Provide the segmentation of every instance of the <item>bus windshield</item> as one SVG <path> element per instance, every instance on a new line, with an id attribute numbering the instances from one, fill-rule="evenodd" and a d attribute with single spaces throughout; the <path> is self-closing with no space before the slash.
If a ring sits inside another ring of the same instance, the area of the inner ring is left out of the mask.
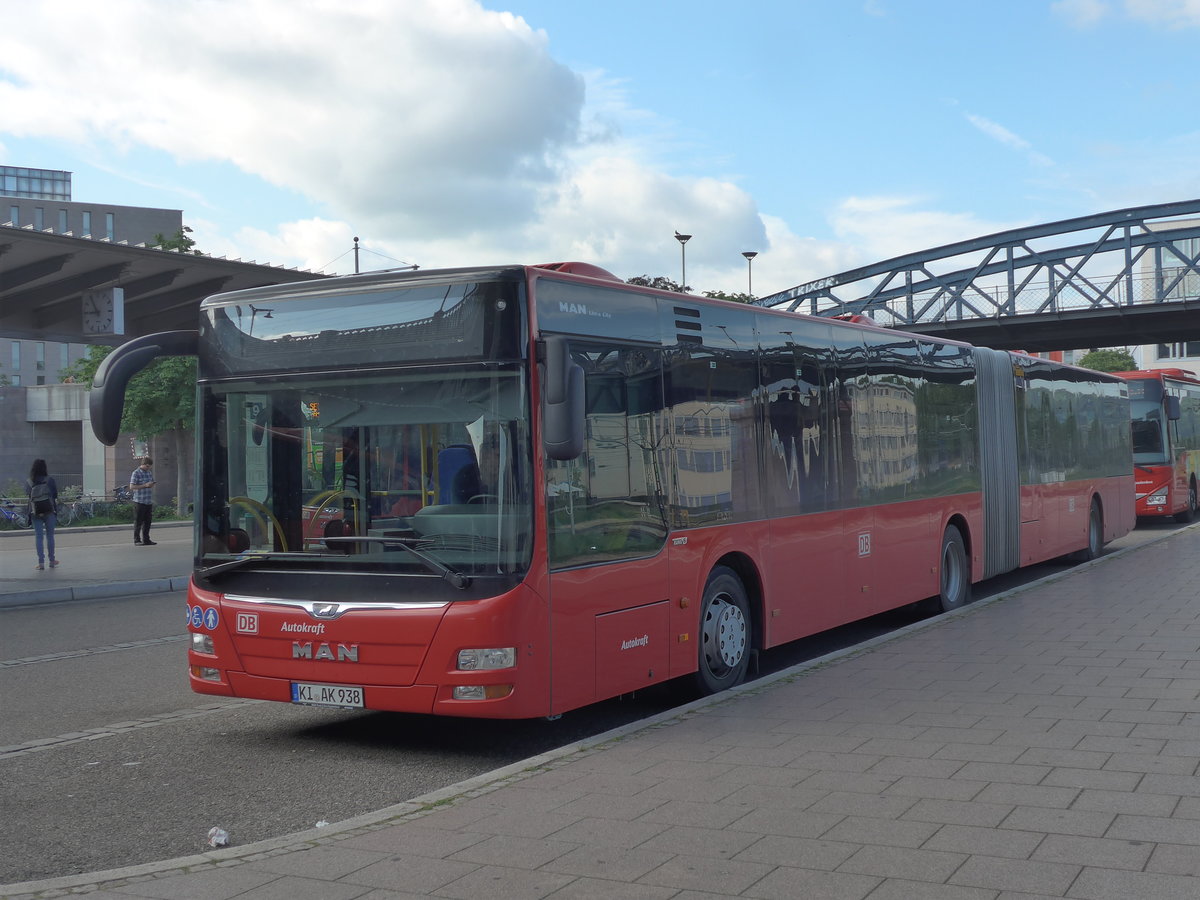
<path id="1" fill-rule="evenodd" d="M 1133 454 L 1134 462 L 1145 465 L 1167 463 L 1165 425 L 1161 401 L 1138 399 L 1131 402 Z"/>
<path id="2" fill-rule="evenodd" d="M 303 571 L 403 573 L 519 574 L 528 567 L 532 528 L 530 445 L 524 369 L 518 364 L 475 364 L 244 379 L 201 384 L 200 572 L 232 569 L 236 560 L 247 560 L 247 566 Z"/>

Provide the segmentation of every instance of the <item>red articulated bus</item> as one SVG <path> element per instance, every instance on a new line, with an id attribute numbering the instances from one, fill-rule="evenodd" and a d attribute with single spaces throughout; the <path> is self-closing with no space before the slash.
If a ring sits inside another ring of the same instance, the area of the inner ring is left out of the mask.
<path id="1" fill-rule="evenodd" d="M 1115 373 L 1129 384 L 1131 406 L 1133 453 L 1136 484 L 1136 512 L 1139 517 L 1173 516 L 1180 523 L 1191 522 L 1196 516 L 1198 507 L 1197 486 L 1200 479 L 1200 381 L 1192 371 L 1173 368 Z"/>
<path id="2" fill-rule="evenodd" d="M 627 285 L 595 266 L 571 263 L 354 276 L 212 296 L 201 304 L 199 330 L 138 337 L 111 354 L 97 374 L 90 402 L 97 436 L 115 442 L 125 383 L 155 355 L 196 353 L 199 363 L 196 567 L 188 590 L 190 686 L 201 693 L 334 707 L 500 718 L 551 716 L 670 679 L 689 677 L 706 693 L 742 682 L 754 652 L 923 599 L 945 611 L 969 602 L 972 582 L 1065 554 L 1091 559 L 1134 525 L 1128 387 L 1122 379 L 1025 356 L 847 322 Z"/>

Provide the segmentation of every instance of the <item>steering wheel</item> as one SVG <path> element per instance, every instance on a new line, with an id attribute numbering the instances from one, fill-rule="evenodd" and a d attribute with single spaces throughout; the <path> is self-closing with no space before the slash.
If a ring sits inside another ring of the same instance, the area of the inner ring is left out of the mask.
<path id="1" fill-rule="evenodd" d="M 288 552 L 288 544 L 281 525 L 273 513 L 262 503 L 249 497 L 240 496 L 229 499 L 229 506 L 241 505 L 249 509 L 263 528 L 267 531 L 267 521 L 269 520 L 283 552 Z"/>

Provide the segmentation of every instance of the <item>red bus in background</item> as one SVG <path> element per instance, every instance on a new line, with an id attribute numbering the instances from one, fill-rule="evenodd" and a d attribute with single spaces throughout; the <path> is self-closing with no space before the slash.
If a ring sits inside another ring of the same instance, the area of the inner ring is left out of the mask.
<path id="1" fill-rule="evenodd" d="M 1128 382 L 1130 392 L 1133 448 L 1136 485 L 1136 512 L 1139 517 L 1174 516 L 1178 522 L 1187 523 L 1195 518 L 1198 506 L 1197 485 L 1200 480 L 1200 379 L 1191 371 L 1174 368 L 1115 373 Z"/>
<path id="2" fill-rule="evenodd" d="M 691 678 L 703 693 L 742 682 L 754 652 L 916 601 L 947 611 L 968 602 L 973 582 L 1058 556 L 1094 557 L 1135 524 L 1128 388 L 1122 379 L 1027 356 L 799 314 L 628 285 L 593 265 L 569 264 L 371 274 L 217 295 L 202 302 L 198 331 L 138 337 L 107 357 L 90 395 L 93 425 L 102 442 L 116 441 L 125 382 L 155 355 L 196 353 L 199 377 L 195 569 L 188 592 L 190 684 L 196 692 L 322 706 L 499 718 L 551 716 L 670 679 Z"/>

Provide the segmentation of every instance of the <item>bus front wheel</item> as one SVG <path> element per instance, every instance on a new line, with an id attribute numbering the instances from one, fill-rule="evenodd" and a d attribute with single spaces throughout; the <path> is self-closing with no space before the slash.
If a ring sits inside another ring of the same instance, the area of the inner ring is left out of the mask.
<path id="1" fill-rule="evenodd" d="M 706 585 L 700 613 L 699 630 L 699 663 L 696 678 L 697 688 L 705 695 L 719 692 L 739 684 L 745 677 L 750 656 L 752 631 L 750 609 L 745 589 L 740 579 L 733 570 L 719 565 L 712 572 Z"/>

